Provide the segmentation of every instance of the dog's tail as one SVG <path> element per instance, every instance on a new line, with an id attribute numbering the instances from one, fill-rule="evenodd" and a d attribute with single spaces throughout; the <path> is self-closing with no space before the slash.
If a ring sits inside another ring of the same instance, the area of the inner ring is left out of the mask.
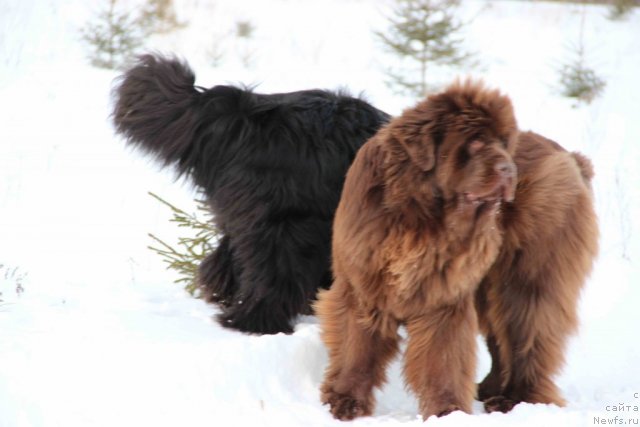
<path id="1" fill-rule="evenodd" d="M 173 57 L 165 57 L 155 54 L 148 54 L 139 57 L 137 63 L 120 77 L 113 91 L 114 108 L 112 116 L 116 131 L 127 138 L 128 142 L 159 158 L 165 165 L 177 163 L 180 173 L 184 172 L 190 167 L 185 163 L 192 148 L 200 117 L 198 105 L 201 99 L 201 91 L 194 87 L 195 75 L 188 65 Z"/>
<path id="2" fill-rule="evenodd" d="M 594 170 L 593 165 L 590 159 L 584 155 L 578 152 L 572 152 L 571 154 L 579 168 L 583 179 L 585 183 L 589 184 L 594 176 Z"/>

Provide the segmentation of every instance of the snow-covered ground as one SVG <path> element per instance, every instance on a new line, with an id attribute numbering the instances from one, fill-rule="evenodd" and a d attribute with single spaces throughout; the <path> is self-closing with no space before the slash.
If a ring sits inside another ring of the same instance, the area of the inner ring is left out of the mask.
<path id="1" fill-rule="evenodd" d="M 315 426 L 340 425 L 319 402 L 318 389 L 327 360 L 314 317 L 301 318 L 293 335 L 249 336 L 221 329 L 211 318 L 217 309 L 185 294 L 156 255 L 148 250 L 148 231 L 169 240 L 178 235 L 165 208 L 146 194 L 150 190 L 184 208 L 193 209 L 193 189 L 125 147 L 113 134 L 108 120 L 110 86 L 117 73 L 89 67 L 77 30 L 107 2 L 92 1 L 2 0 L 0 12 L 0 427 L 47 426 Z M 604 7 L 539 2 L 467 0 L 460 13 L 470 21 L 465 44 L 476 51 L 483 68 L 475 74 L 510 94 L 522 129 L 533 129 L 593 158 L 596 170 L 595 188 L 602 235 L 600 255 L 581 301 L 582 330 L 571 342 L 565 369 L 557 379 L 569 403 L 566 408 L 522 404 L 509 414 L 484 414 L 478 402 L 473 415 L 456 413 L 427 423 L 435 426 L 598 425 L 602 420 L 640 424 L 640 385 L 640 238 L 637 220 L 640 216 L 640 85 L 640 12 L 624 22 L 608 22 Z M 392 92 L 384 85 L 384 69 L 395 60 L 385 54 L 371 33 L 384 27 L 385 2 L 369 0 L 176 0 L 181 18 L 190 21 L 187 29 L 149 41 L 149 47 L 178 53 L 190 61 L 202 86 L 231 82 L 256 83 L 264 92 L 345 87 L 394 114 L 413 102 Z M 608 80 L 604 95 L 589 106 L 575 108 L 554 89 L 559 64 L 567 58 L 567 45 L 577 42 L 583 11 L 588 60 Z M 356 420 L 352 425 L 420 425 L 415 399 L 403 389 L 398 361 L 392 366 L 389 383 L 379 394 L 375 416 Z M 239 46 L 227 35 L 239 20 L 248 20 L 257 28 L 249 46 Z M 207 56 L 215 39 L 226 49 L 221 66 L 211 68 Z M 490 362 L 484 350 L 480 355 L 478 378 L 487 372 Z M 250 67 L 243 67 L 239 52 L 248 47 L 253 53 Z"/>

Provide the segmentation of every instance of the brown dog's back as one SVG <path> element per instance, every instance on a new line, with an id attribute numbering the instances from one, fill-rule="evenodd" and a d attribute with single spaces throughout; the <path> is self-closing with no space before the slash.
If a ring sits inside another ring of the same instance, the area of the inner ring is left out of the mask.
<path id="1" fill-rule="evenodd" d="M 552 379 L 563 364 L 566 339 L 577 327 L 576 307 L 578 298 L 597 252 L 598 229 L 590 182 L 593 175 L 593 168 L 589 159 L 582 154 L 568 152 L 555 142 L 531 132 L 521 133 L 517 151 L 514 158 L 518 168 L 519 177 L 514 204 L 504 206 L 503 219 L 504 239 L 500 254 L 481 286 L 477 296 L 477 308 L 481 328 L 486 336 L 493 361 L 492 371 L 479 386 L 478 395 L 489 411 L 497 410 L 506 411 L 520 401 L 536 403 L 565 403 Z"/>

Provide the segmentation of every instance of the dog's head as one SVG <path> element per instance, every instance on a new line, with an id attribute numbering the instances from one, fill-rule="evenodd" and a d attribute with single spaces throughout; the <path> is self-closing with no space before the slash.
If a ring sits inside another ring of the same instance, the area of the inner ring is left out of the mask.
<path id="1" fill-rule="evenodd" d="M 432 174 L 444 199 L 460 198 L 464 202 L 475 204 L 486 202 L 513 201 L 515 191 L 517 170 L 512 158 L 515 151 L 518 131 L 510 99 L 495 90 L 486 89 L 481 83 L 468 81 L 455 83 L 441 93 L 430 96 L 414 108 L 405 111 L 400 119 L 398 132 L 394 134 L 413 163 L 424 172 Z"/>

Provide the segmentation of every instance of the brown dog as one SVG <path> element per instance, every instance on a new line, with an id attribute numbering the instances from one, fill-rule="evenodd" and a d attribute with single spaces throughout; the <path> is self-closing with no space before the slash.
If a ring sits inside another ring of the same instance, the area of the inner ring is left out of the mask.
<path id="1" fill-rule="evenodd" d="M 406 325 L 408 336 L 404 371 L 407 383 L 418 397 L 423 418 L 459 410 L 470 412 L 475 390 L 475 339 L 478 329 L 475 305 L 480 309 L 482 330 L 486 333 L 494 360 L 493 369 L 480 388 L 488 409 L 505 409 L 519 401 L 561 402 L 549 378 L 559 367 L 564 339 L 575 324 L 575 299 L 595 251 L 595 217 L 587 184 L 590 173 L 588 159 L 567 153 L 556 144 L 532 134 L 519 135 L 509 98 L 475 83 L 456 83 L 443 93 L 432 96 L 395 119 L 362 147 L 349 171 L 334 223 L 333 248 L 334 282 L 330 290 L 321 293 L 316 307 L 330 360 L 322 390 L 322 401 L 329 404 L 334 417 L 345 420 L 373 412 L 373 388 L 383 384 L 385 367 L 398 350 L 398 325 Z M 552 247 L 541 246 L 563 239 L 565 252 L 550 265 L 538 263 L 554 257 Z M 578 220 L 573 222 L 572 210 L 581 209 Z M 571 247 L 579 259 L 569 262 Z M 517 180 L 515 164 L 523 164 Z M 563 261 L 569 274 L 561 274 Z M 554 330 L 556 318 L 563 325 Z M 526 366 L 529 358 L 536 366 Z M 579 240 L 582 233 L 592 236 Z M 537 234 L 538 227 L 549 228 Z M 545 251 L 547 256 L 531 252 Z"/>
<path id="2" fill-rule="evenodd" d="M 506 412 L 520 402 L 565 404 L 552 378 L 563 365 L 565 344 L 568 336 L 577 328 L 576 302 L 597 252 L 598 229 L 590 184 L 593 172 L 590 160 L 578 153 L 568 153 L 556 143 L 533 133 L 524 133 L 520 136 L 515 159 L 520 176 L 514 202 L 504 206 L 502 214 L 503 244 L 500 254 L 477 292 L 476 305 L 482 331 L 486 338 L 493 361 L 491 371 L 479 386 L 478 399 L 485 401 L 485 410 Z"/>

